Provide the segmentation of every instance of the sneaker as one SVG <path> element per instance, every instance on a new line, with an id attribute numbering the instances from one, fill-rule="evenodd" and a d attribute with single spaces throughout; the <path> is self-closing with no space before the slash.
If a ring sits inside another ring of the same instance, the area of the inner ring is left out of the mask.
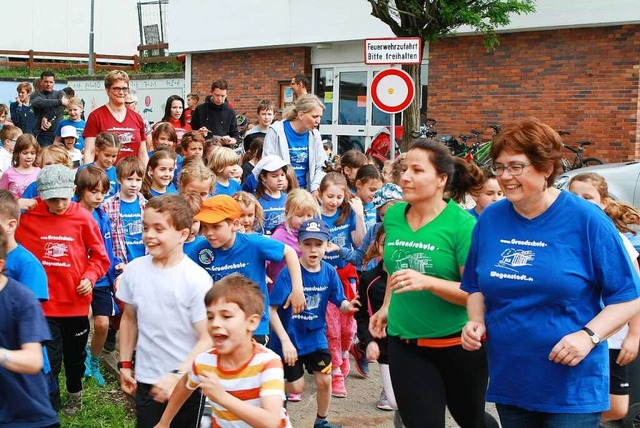
<path id="1" fill-rule="evenodd" d="M 342 363 L 340 367 L 340 370 L 342 374 L 345 379 L 347 378 L 350 372 L 350 367 L 349 352 L 344 352 L 342 356 Z"/>
<path id="2" fill-rule="evenodd" d="M 345 384 L 343 375 L 341 373 L 337 373 L 332 376 L 332 388 L 331 393 L 333 397 L 340 398 L 344 398 L 347 396 L 347 392 Z"/>
<path id="3" fill-rule="evenodd" d="M 384 390 L 380 393 L 380 397 L 377 403 L 376 402 L 376 407 L 381 410 L 387 411 L 391 411 L 394 410 L 391 406 L 384 391 Z"/>
<path id="4" fill-rule="evenodd" d="M 110 353 L 114 351 L 116 347 L 116 331 L 110 328 L 109 328 L 107 336 L 105 342 L 103 346 L 103 350 L 108 353 Z"/>
<path id="5" fill-rule="evenodd" d="M 350 348 L 350 354 L 354 357 L 356 369 L 360 375 L 364 378 L 369 378 L 369 362 L 364 351 L 363 352 L 359 343 L 357 344 L 353 344 Z"/>
<path id="6" fill-rule="evenodd" d="M 100 370 L 99 357 L 90 356 L 90 376 L 94 379 L 96 383 L 99 387 L 103 387 L 105 384 L 105 380 Z"/>
<path id="7" fill-rule="evenodd" d="M 314 428 L 342 428 L 342 425 L 335 425 L 330 423 L 326 420 L 316 420 L 314 423 Z"/>
<path id="8" fill-rule="evenodd" d="M 287 401 L 292 402 L 300 402 L 302 397 L 302 394 L 288 394 L 287 397 Z"/>
<path id="9" fill-rule="evenodd" d="M 91 353 L 89 348 L 87 346 L 86 350 L 85 367 L 84 375 L 82 375 L 86 378 L 91 377 L 91 368 L 90 364 L 91 358 Z"/>
<path id="10" fill-rule="evenodd" d="M 396 410 L 394 415 L 394 419 L 393 424 L 394 422 L 394 428 L 405 428 L 405 426 L 401 418 L 400 412 L 397 410 Z"/>
<path id="11" fill-rule="evenodd" d="M 62 411 L 65 415 L 70 417 L 74 416 L 82 410 L 82 391 L 75 393 L 68 393 L 67 401 Z"/>

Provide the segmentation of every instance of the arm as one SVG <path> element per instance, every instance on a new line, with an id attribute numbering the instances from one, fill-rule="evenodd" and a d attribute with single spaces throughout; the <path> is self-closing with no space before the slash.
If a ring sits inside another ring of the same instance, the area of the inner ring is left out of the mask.
<path id="1" fill-rule="evenodd" d="M 627 335 L 623 341 L 619 355 L 616 361 L 616 363 L 622 366 L 626 365 L 635 360 L 638 354 L 640 342 L 640 313 L 638 313 L 629 321 L 629 329 Z"/>
<path id="2" fill-rule="evenodd" d="M 277 310 L 277 306 L 269 306 L 270 320 L 270 324 L 273 331 L 279 339 L 282 345 L 283 357 L 284 362 L 289 366 L 293 366 L 297 359 L 297 351 L 280 320 Z"/>
<path id="3" fill-rule="evenodd" d="M 85 137 L 85 145 L 84 152 L 83 163 L 90 163 L 94 161 L 95 159 L 95 142 L 96 138 L 94 137 Z"/>
<path id="4" fill-rule="evenodd" d="M 147 146 L 146 139 L 143 138 L 140 143 L 138 150 L 137 156 L 138 158 L 145 166 L 146 167 L 148 163 L 149 157 L 147 149 Z"/>
<path id="5" fill-rule="evenodd" d="M 348 262 L 356 266 L 361 266 L 363 262 L 364 255 L 369 247 L 374 241 L 378 229 L 381 222 L 367 230 L 361 244 L 358 248 L 354 249 L 350 249 L 345 247 L 341 247 L 337 250 L 339 256 Z"/>
<path id="6" fill-rule="evenodd" d="M 475 292 L 470 294 L 467 300 L 467 311 L 469 320 L 462 331 L 462 346 L 465 350 L 472 351 L 480 349 L 486 333 L 485 318 L 485 308 L 483 295 L 479 292 Z"/>
<path id="7" fill-rule="evenodd" d="M 38 373 L 43 367 L 43 360 L 42 347 L 40 343 L 23 343 L 20 350 L 8 350 L 0 347 L 0 366 L 8 370 L 16 373 L 33 375 Z"/>
<path id="8" fill-rule="evenodd" d="M 384 300 L 382 307 L 371 317 L 369 324 L 369 330 L 372 336 L 380 339 L 386 337 L 386 330 L 388 318 L 388 310 L 390 302 L 392 296 L 391 283 L 391 276 L 387 280 L 387 285 L 385 293 Z"/>
<path id="9" fill-rule="evenodd" d="M 193 391 L 186 387 L 187 378 L 186 374 L 179 378 L 176 386 L 173 391 L 160 420 L 155 427 L 158 428 L 169 428 L 173 419 L 183 405 L 193 392 Z"/>
<path id="10" fill-rule="evenodd" d="M 276 132 L 273 128 L 269 128 L 264 138 L 263 149 L 263 156 L 275 154 L 281 157 L 283 156 L 279 153 L 278 136 Z"/>
<path id="11" fill-rule="evenodd" d="M 355 197 L 350 199 L 349 203 L 355 215 L 356 228 L 351 234 L 352 239 L 354 246 L 358 247 L 362 244 L 363 238 L 366 232 L 366 228 L 364 218 L 364 208 L 362 202 L 359 198 Z"/>
<path id="12" fill-rule="evenodd" d="M 231 115 L 230 126 L 228 132 L 228 136 L 232 138 L 233 139 L 232 144 L 235 144 L 240 137 L 240 134 L 238 130 L 237 124 L 237 120 L 235 111 L 232 109 L 230 109 Z"/>
<path id="13" fill-rule="evenodd" d="M 132 305 L 125 303 L 125 308 L 121 319 L 119 344 L 120 346 L 120 361 L 132 361 L 133 353 L 137 340 L 138 331 L 137 322 L 137 315 Z M 132 369 L 124 368 L 120 370 L 120 383 L 123 391 L 130 395 L 135 394 L 136 388 L 136 382 L 134 378 Z"/>
<path id="14" fill-rule="evenodd" d="M 111 263 L 106 251 L 98 225 L 95 221 L 87 223 L 88 226 L 84 234 L 84 244 L 87 249 L 87 266 L 80 278 L 90 280 L 91 285 L 93 285 L 108 272 Z"/>
<path id="15" fill-rule="evenodd" d="M 41 109 L 52 108 L 64 105 L 63 102 L 63 97 L 57 98 L 47 98 L 43 97 L 41 93 L 35 92 L 30 97 L 32 107 L 37 109 Z"/>
<path id="16" fill-rule="evenodd" d="M 294 314 L 300 313 L 304 308 L 306 304 L 303 290 L 300 263 L 297 254 L 293 248 L 285 244 L 284 257 L 285 263 L 291 277 L 292 291 L 289 297 L 285 303 L 283 308 L 288 308 L 289 304 L 293 304 L 293 310 Z"/>
<path id="17" fill-rule="evenodd" d="M 390 278 L 389 284 L 392 290 L 399 293 L 424 290 L 429 291 L 446 301 L 461 306 L 465 306 L 467 302 L 468 293 L 460 289 L 460 281 L 454 281 L 446 280 L 423 274 L 411 269 L 402 269 L 394 273 Z M 460 267 L 460 272 L 464 271 L 464 267 Z"/>

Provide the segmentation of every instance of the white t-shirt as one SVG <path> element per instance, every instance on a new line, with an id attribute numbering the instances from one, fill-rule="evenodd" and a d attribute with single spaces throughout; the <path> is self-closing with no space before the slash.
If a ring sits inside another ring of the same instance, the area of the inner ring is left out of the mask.
<path id="1" fill-rule="evenodd" d="M 193 326 L 197 322 L 206 319 L 205 295 L 212 285 L 212 280 L 210 275 L 186 256 L 178 265 L 168 269 L 161 269 L 153 266 L 151 256 L 147 255 L 129 262 L 122 276 L 116 296 L 124 302 L 133 306 L 137 316 L 138 335 L 136 347 L 136 358 L 135 375 L 138 382 L 153 384 L 176 368 L 189 354 L 197 341 Z"/>
<path id="2" fill-rule="evenodd" d="M 622 343 L 626 337 L 628 332 L 628 324 L 625 324 L 620 330 L 609 337 L 607 341 L 609 349 L 621 349 Z M 624 234 L 620 233 L 625 249 L 629 256 L 632 261 L 636 260 L 639 254 L 635 249 L 633 245 L 629 240 Z"/>
<path id="3" fill-rule="evenodd" d="M 11 167 L 12 158 L 12 154 L 7 151 L 4 147 L 0 147 L 0 175 L 6 171 L 10 167 Z"/>

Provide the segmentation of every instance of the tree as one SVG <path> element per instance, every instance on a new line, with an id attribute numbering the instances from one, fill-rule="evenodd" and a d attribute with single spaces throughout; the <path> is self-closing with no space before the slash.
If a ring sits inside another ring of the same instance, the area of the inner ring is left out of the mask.
<path id="1" fill-rule="evenodd" d="M 534 0 L 368 0 L 372 8 L 371 14 L 388 25 L 397 37 L 420 37 L 424 46 L 428 43 L 453 35 L 455 30 L 462 26 L 468 26 L 485 36 L 485 46 L 492 51 L 499 42 L 495 30 L 510 23 L 510 14 L 525 14 L 535 11 Z M 404 112 L 404 127 L 406 131 L 410 131 L 419 128 L 420 90 L 421 86 L 420 65 L 403 65 L 403 69 L 410 74 L 416 85 L 416 96 L 411 104 Z M 411 132 L 404 132 L 401 148 L 406 151 L 411 138 Z"/>

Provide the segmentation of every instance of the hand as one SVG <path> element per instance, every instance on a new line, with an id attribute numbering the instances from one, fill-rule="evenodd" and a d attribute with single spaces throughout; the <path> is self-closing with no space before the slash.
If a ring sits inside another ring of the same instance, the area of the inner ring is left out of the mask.
<path id="1" fill-rule="evenodd" d="M 34 199 L 30 199 L 20 198 L 18 201 L 19 209 L 22 211 L 29 211 L 34 208 L 37 204 L 37 201 Z"/>
<path id="2" fill-rule="evenodd" d="M 482 347 L 482 343 L 486 337 L 486 327 L 484 323 L 476 321 L 468 321 L 464 327 L 462 331 L 462 346 L 464 350 L 471 351 L 476 351 Z"/>
<path id="3" fill-rule="evenodd" d="M 173 374 L 168 374 L 159 379 L 153 386 L 150 392 L 150 394 L 156 402 L 164 403 L 168 401 L 177 383 L 181 378 Z"/>
<path id="4" fill-rule="evenodd" d="M 367 345 L 366 350 L 366 356 L 369 361 L 372 362 L 378 359 L 380 354 L 380 351 L 378 343 L 374 341 L 372 341 Z"/>
<path id="5" fill-rule="evenodd" d="M 296 363 L 297 359 L 297 351 L 295 347 L 290 340 L 287 342 L 281 342 L 282 346 L 283 356 L 284 361 L 287 365 L 292 366 Z"/>
<path id="6" fill-rule="evenodd" d="M 359 307 L 362 306 L 357 295 L 353 300 L 349 302 L 348 306 L 346 308 L 348 313 L 354 313 L 358 311 L 359 311 Z"/>
<path id="7" fill-rule="evenodd" d="M 19 96 L 16 96 L 17 107 L 20 107 L 24 104 L 21 101 Z"/>
<path id="8" fill-rule="evenodd" d="M 304 310 L 306 303 L 304 292 L 302 291 L 300 286 L 300 289 L 295 288 L 292 292 L 288 297 L 283 307 L 285 309 L 289 307 L 289 305 L 293 305 L 293 313 L 298 314 Z"/>
<path id="9" fill-rule="evenodd" d="M 315 190 L 311 192 L 315 199 L 320 203 L 320 198 L 318 190 Z"/>
<path id="10" fill-rule="evenodd" d="M 339 250 L 340 248 L 339 246 L 334 243 L 329 241 L 327 245 L 327 249 L 326 252 L 335 252 Z"/>
<path id="11" fill-rule="evenodd" d="M 554 346 L 548 357 L 550 361 L 571 366 L 575 366 L 585 358 L 594 347 L 588 334 L 585 331 L 581 330 L 565 336 Z"/>
<path id="12" fill-rule="evenodd" d="M 126 393 L 134 397 L 136 392 L 137 387 L 137 383 L 133 375 L 132 369 L 124 368 L 119 370 L 120 376 L 120 381 L 121 389 Z"/>
<path id="13" fill-rule="evenodd" d="M 67 107 L 69 103 L 69 98 L 67 96 L 63 96 L 61 99 L 61 102 L 62 106 Z"/>
<path id="14" fill-rule="evenodd" d="M 154 426 L 154 428 L 170 428 L 170 425 L 162 422 L 161 420 L 159 423 Z"/>
<path id="15" fill-rule="evenodd" d="M 46 131 L 51 127 L 51 123 L 49 121 L 46 117 L 43 117 L 41 123 L 41 130 Z"/>
<path id="16" fill-rule="evenodd" d="M 364 218 L 364 207 L 362 202 L 360 198 L 356 197 L 352 197 L 349 201 L 351 208 L 355 214 L 356 216 Z"/>
<path id="17" fill-rule="evenodd" d="M 380 339 L 386 337 L 386 330 L 388 319 L 388 308 L 383 306 L 380 310 L 375 313 L 370 319 L 369 326 L 369 330 L 373 337 Z"/>
<path id="18" fill-rule="evenodd" d="M 390 278 L 391 290 L 397 293 L 402 293 L 412 291 L 428 290 L 429 288 L 428 280 L 429 276 L 420 273 L 411 269 L 403 269 L 395 272 Z"/>
<path id="19" fill-rule="evenodd" d="M 82 296 L 86 295 L 91 293 L 93 289 L 93 286 L 90 280 L 86 278 L 83 278 L 76 289 L 77 293 Z"/>
<path id="20" fill-rule="evenodd" d="M 640 336 L 630 335 L 628 334 L 623 341 L 616 363 L 621 366 L 625 366 L 635 360 L 638 355 L 639 345 L 640 341 Z"/>
<path id="21" fill-rule="evenodd" d="M 206 138 L 206 136 L 211 132 L 204 126 L 203 126 L 197 130 L 202 136 Z"/>
<path id="22" fill-rule="evenodd" d="M 201 375 L 199 375 L 200 383 L 200 387 L 204 395 L 214 402 L 218 402 L 223 394 L 226 392 L 223 388 L 218 377 L 214 373 L 210 372 L 205 372 Z"/>

